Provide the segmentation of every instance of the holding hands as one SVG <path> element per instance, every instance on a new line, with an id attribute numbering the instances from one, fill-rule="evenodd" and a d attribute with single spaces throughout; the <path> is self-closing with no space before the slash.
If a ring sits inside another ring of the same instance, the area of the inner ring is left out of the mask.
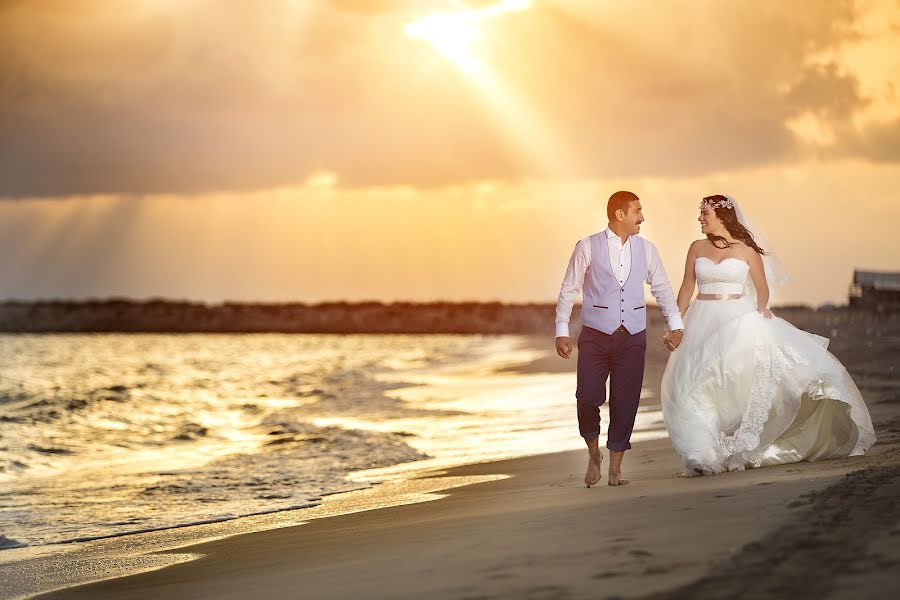
<path id="1" fill-rule="evenodd" d="M 666 334 L 663 339 L 665 345 L 667 349 L 671 352 L 678 348 L 681 343 L 683 338 L 684 332 L 683 330 L 674 330 Z"/>

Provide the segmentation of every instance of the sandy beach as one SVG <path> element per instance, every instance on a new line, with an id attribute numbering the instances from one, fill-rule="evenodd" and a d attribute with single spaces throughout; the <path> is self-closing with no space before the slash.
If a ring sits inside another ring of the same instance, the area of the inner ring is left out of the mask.
<path id="1" fill-rule="evenodd" d="M 900 508 L 900 389 L 893 371 L 897 350 L 891 322 L 841 323 L 832 347 L 852 372 L 867 401 L 879 440 L 864 457 L 780 466 L 693 479 L 679 477 L 680 461 L 667 439 L 641 442 L 626 457 L 625 470 L 633 485 L 617 488 L 583 486 L 586 452 L 568 451 L 421 472 L 364 489 L 325 497 L 320 506 L 239 520 L 89 542 L 79 552 L 41 555 L 0 572 L 4 598 L 343 598 L 631 598 L 887 598 L 900 579 Z M 575 366 L 571 362 L 541 359 L 517 368 L 520 372 L 563 371 Z M 805 325 L 820 332 L 836 324 L 824 317 Z M 864 351 L 874 336 L 882 351 L 878 357 Z M 649 371 L 648 386 L 659 375 Z"/>
<path id="2" fill-rule="evenodd" d="M 673 477 L 680 464 L 666 441 L 647 442 L 630 456 L 631 487 L 586 489 L 580 481 L 584 460 L 581 452 L 569 452 L 452 469 L 437 478 L 505 473 L 511 478 L 453 489 L 440 500 L 315 520 L 301 526 L 243 535 L 176 550 L 203 555 L 201 559 L 158 570 L 46 594 L 40 598 L 245 598 L 260 595 L 273 598 L 423 598 L 604 598 L 627 597 L 680 598 L 763 597 L 822 598 L 888 598 L 887 588 L 897 580 L 899 522 L 895 498 L 900 494 L 900 456 L 897 434 L 862 458 L 763 469 L 708 478 L 685 479 Z"/>

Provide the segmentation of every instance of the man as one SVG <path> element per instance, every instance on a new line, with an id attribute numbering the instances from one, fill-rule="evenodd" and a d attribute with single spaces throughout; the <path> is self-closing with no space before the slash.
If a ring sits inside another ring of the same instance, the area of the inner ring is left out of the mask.
<path id="1" fill-rule="evenodd" d="M 583 288 L 582 331 L 578 338 L 577 387 L 576 393 L 579 430 L 588 447 L 589 459 L 584 482 L 588 488 L 600 482 L 602 457 L 598 444 L 600 429 L 599 407 L 606 401 L 606 381 L 610 379 L 610 421 L 607 445 L 610 455 L 608 483 L 611 487 L 630 483 L 622 477 L 621 466 L 625 451 L 631 448 L 630 439 L 642 389 L 646 344 L 646 313 L 644 283 L 649 284 L 671 330 L 664 338 L 670 351 L 680 345 L 683 334 L 683 322 L 672 289 L 656 248 L 650 241 L 637 235 L 644 218 L 639 198 L 629 191 L 618 191 L 609 198 L 607 209 L 609 224 L 607 229 L 579 241 L 569 262 L 559 295 L 556 320 L 556 349 L 559 356 L 569 359 L 573 348 L 569 335 L 569 321 L 575 300 Z"/>

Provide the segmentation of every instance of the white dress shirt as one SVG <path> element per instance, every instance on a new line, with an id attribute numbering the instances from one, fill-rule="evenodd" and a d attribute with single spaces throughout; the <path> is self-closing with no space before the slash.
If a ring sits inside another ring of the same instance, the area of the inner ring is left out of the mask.
<path id="1" fill-rule="evenodd" d="M 556 310 L 556 337 L 568 337 L 571 312 L 577 298 L 582 289 L 585 274 L 591 262 L 591 247 L 590 238 L 584 238 L 577 243 L 568 265 L 561 287 Z M 651 287 L 651 293 L 659 305 L 670 329 L 675 330 L 684 328 L 682 319 L 675 296 L 656 247 L 647 238 L 641 238 L 645 245 L 645 252 L 647 259 L 647 272 L 643 278 Z M 630 236 L 624 244 L 619 236 L 607 228 L 602 233 L 606 235 L 609 249 L 610 266 L 622 285 L 627 281 L 631 268 L 631 243 L 634 238 Z"/>

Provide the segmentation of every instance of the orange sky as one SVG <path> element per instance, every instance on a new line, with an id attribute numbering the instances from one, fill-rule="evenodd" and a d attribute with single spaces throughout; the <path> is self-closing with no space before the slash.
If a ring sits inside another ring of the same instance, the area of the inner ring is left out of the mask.
<path id="1" fill-rule="evenodd" d="M 780 300 L 814 304 L 845 299 L 853 267 L 900 270 L 894 225 L 900 216 L 900 9 L 896 2 L 816 3 L 687 1 L 507 0 L 464 2 L 417 0 L 297 0 L 257 4 L 206 0 L 139 2 L 21 0 L 0 3 L 0 294 L 0 298 L 156 296 L 202 300 L 469 299 L 553 301 L 575 240 L 603 228 L 606 197 L 616 189 L 630 189 L 642 197 L 648 222 L 643 232 L 658 244 L 674 286 L 680 282 L 685 248 L 699 236 L 695 220 L 700 196 L 725 192 L 737 196 L 770 236 L 792 277 Z"/>

